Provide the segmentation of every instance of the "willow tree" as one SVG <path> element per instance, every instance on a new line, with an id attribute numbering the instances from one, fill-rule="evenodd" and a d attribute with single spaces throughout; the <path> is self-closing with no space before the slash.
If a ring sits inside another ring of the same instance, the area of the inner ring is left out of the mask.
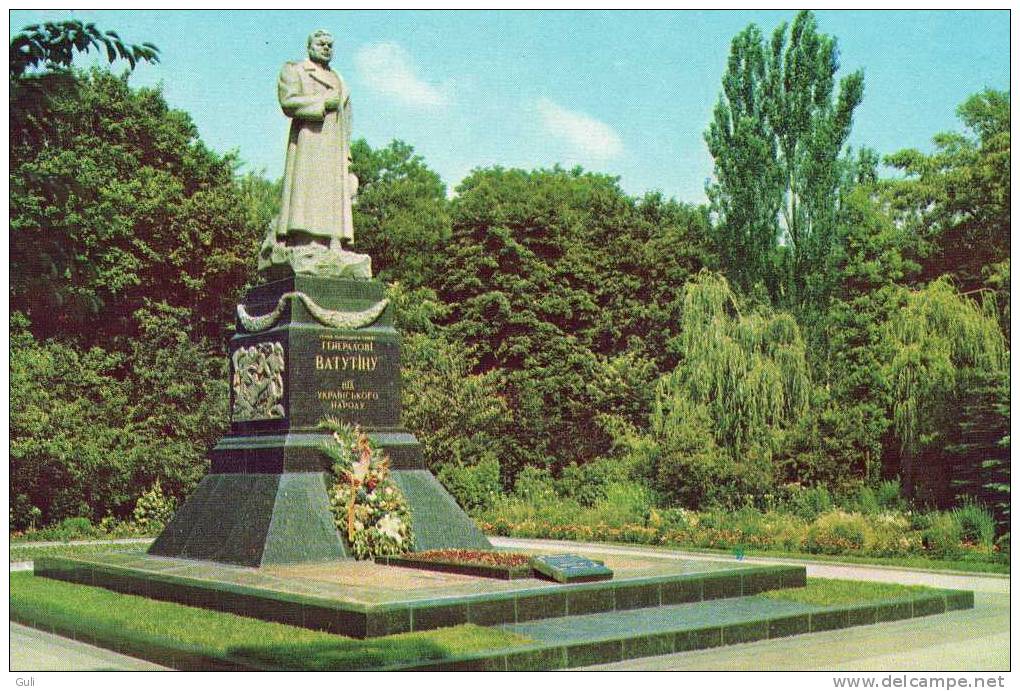
<path id="1" fill-rule="evenodd" d="M 751 492 L 772 480 L 771 459 L 782 440 L 783 432 L 807 410 L 811 385 L 805 354 L 805 347 L 797 322 L 787 313 L 742 313 L 726 278 L 704 271 L 685 287 L 680 333 L 676 343 L 681 364 L 658 382 L 651 418 L 652 435 L 667 440 L 683 433 L 693 420 L 707 420 L 710 437 L 697 452 L 701 457 L 717 448 L 725 455 L 719 462 L 734 464 L 734 471 L 756 477 L 758 481 L 744 485 Z"/>
<path id="2" fill-rule="evenodd" d="M 1009 382 L 1009 353 L 992 304 L 981 304 L 957 291 L 948 278 L 942 277 L 921 290 L 911 293 L 905 306 L 886 323 L 884 330 L 892 354 L 886 369 L 894 397 L 893 422 L 901 447 L 901 472 L 905 492 L 912 497 L 923 469 L 927 485 L 936 499 L 946 502 L 955 460 L 942 451 L 968 431 L 961 428 L 960 410 L 976 386 L 986 386 L 989 378 Z M 1005 415 L 1006 427 L 999 431 L 1000 438 L 1008 435 L 1008 419 Z M 921 459 L 928 460 L 930 467 L 920 468 Z"/>

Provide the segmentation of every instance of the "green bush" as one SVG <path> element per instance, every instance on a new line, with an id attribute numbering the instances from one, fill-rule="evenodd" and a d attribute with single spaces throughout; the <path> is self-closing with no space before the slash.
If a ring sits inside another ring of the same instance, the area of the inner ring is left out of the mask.
<path id="1" fill-rule="evenodd" d="M 881 510 L 876 491 L 871 487 L 864 485 L 859 488 L 855 493 L 853 500 L 853 509 L 867 516 L 873 516 L 879 514 Z"/>
<path id="2" fill-rule="evenodd" d="M 38 521 L 42 515 L 42 511 L 37 507 L 32 504 L 28 496 L 24 494 L 19 494 L 12 499 L 9 512 L 10 529 L 18 531 L 23 530 L 34 530 Z"/>
<path id="3" fill-rule="evenodd" d="M 813 520 L 822 514 L 832 511 L 834 507 L 834 502 L 827 488 L 822 486 L 803 488 L 798 485 L 791 485 L 789 489 L 789 498 L 787 502 L 789 510 L 794 514 L 806 520 Z"/>
<path id="4" fill-rule="evenodd" d="M 902 494 L 900 483 L 898 479 L 882 481 L 875 490 L 876 500 L 882 509 L 890 511 L 901 511 L 906 509 L 906 502 Z"/>
<path id="5" fill-rule="evenodd" d="M 438 474 L 438 479 L 464 509 L 471 513 L 488 508 L 501 492 L 499 462 L 492 456 L 485 458 L 475 465 L 458 466 L 452 465 L 442 466 Z"/>
<path id="6" fill-rule="evenodd" d="M 514 495 L 518 498 L 533 505 L 556 502 L 557 496 L 553 476 L 547 469 L 527 466 L 517 475 L 514 485 Z"/>
<path id="7" fill-rule="evenodd" d="M 990 548 L 995 544 L 995 521 L 990 512 L 977 504 L 968 503 L 953 510 L 952 515 L 960 528 L 962 542 L 970 544 Z"/>
<path id="8" fill-rule="evenodd" d="M 613 527 L 621 527 L 627 525 L 645 525 L 654 504 L 651 492 L 641 484 L 634 482 L 613 482 L 606 486 L 605 497 L 597 501 L 593 507 L 581 516 L 586 524 L 603 524 Z"/>
<path id="9" fill-rule="evenodd" d="M 676 406 L 685 408 L 682 413 L 675 413 L 684 420 L 684 424 L 673 425 L 663 429 L 661 434 L 643 438 L 640 443 L 633 444 L 631 452 L 636 466 L 650 469 L 653 487 L 671 504 L 696 509 L 728 504 L 736 497 L 744 494 L 745 483 L 738 467 L 722 447 L 717 445 L 706 408 L 681 401 Z"/>
<path id="10" fill-rule="evenodd" d="M 960 525 L 952 513 L 933 512 L 926 517 L 927 525 L 923 532 L 923 541 L 925 550 L 934 556 L 946 558 L 955 558 L 961 556 L 961 540 L 963 533 Z"/>
<path id="11" fill-rule="evenodd" d="M 610 458 L 601 458 L 583 465 L 571 464 L 563 468 L 555 484 L 556 490 L 561 496 L 575 500 L 583 506 L 593 506 L 607 496 L 607 489 L 612 482 L 626 482 L 630 475 L 630 466 L 626 459 Z"/>
<path id="12" fill-rule="evenodd" d="M 838 510 L 819 515 L 810 526 L 808 530 L 805 546 L 809 552 L 827 554 L 842 554 L 862 551 L 870 541 L 871 531 L 866 518 L 859 514 L 853 514 Z"/>
<path id="13" fill-rule="evenodd" d="M 136 503 L 133 514 L 133 522 L 142 530 L 148 532 L 160 532 L 172 518 L 176 507 L 176 503 L 173 498 L 164 494 L 160 481 L 156 480 L 148 490 L 140 496 Z"/>

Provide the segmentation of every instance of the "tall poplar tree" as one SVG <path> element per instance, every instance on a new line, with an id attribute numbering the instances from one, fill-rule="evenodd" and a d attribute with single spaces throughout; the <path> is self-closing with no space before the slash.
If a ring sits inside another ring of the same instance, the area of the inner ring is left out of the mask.
<path id="1" fill-rule="evenodd" d="M 719 100 L 704 138 L 715 161 L 715 180 L 707 190 L 716 219 L 715 239 L 727 273 L 744 289 L 761 282 L 784 304 L 798 306 L 818 297 L 811 294 L 812 273 L 824 270 L 822 264 L 837 238 L 840 183 L 847 180 L 841 158 L 852 125 L 852 116 L 863 95 L 863 74 L 859 70 L 843 78 L 835 89 L 835 75 L 839 68 L 836 38 L 818 33 L 813 14 L 802 10 L 789 28 L 784 22 L 774 32 L 767 46 L 758 27 L 752 24 L 734 38 Z"/>

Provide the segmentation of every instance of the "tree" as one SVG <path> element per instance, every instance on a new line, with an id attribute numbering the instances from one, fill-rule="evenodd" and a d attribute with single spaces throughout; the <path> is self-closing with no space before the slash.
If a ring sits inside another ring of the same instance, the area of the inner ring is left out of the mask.
<path id="1" fill-rule="evenodd" d="M 772 458 L 782 447 L 785 433 L 807 412 L 812 386 L 808 372 L 804 343 L 795 320 L 788 313 L 741 313 L 736 298 L 724 277 L 704 271 L 686 286 L 679 344 L 681 364 L 659 380 L 651 415 L 650 433 L 655 440 L 681 453 L 683 461 L 665 459 L 704 477 L 707 472 L 719 473 L 715 479 L 733 484 L 738 495 L 728 497 L 736 502 L 745 494 L 756 495 L 770 488 L 777 477 Z M 674 469 L 659 472 L 660 481 L 667 477 L 681 484 L 684 473 Z M 717 457 L 716 447 L 726 454 L 726 462 L 712 472 L 710 460 Z M 663 487 L 675 497 L 689 496 L 689 490 L 676 486 Z M 711 430 L 712 440 L 691 431 L 681 431 L 688 424 L 696 425 L 691 430 Z"/>
<path id="2" fill-rule="evenodd" d="M 785 22 L 776 29 L 767 47 L 757 26 L 751 25 L 733 39 L 722 91 L 705 138 L 715 162 L 715 182 L 707 190 L 717 219 L 716 242 L 727 273 L 745 290 L 762 281 L 784 304 L 799 306 L 818 297 L 809 294 L 810 274 L 825 270 L 819 266 L 836 241 L 841 162 L 840 157 L 851 128 L 853 112 L 863 97 L 863 73 L 855 72 L 840 80 L 838 93 L 834 95 L 834 77 L 840 66 L 835 38 L 818 33 L 813 15 L 805 10 L 796 16 L 788 36 Z"/>
<path id="3" fill-rule="evenodd" d="M 71 88 L 53 95 L 46 138 L 11 139 L 11 307 L 28 315 L 36 336 L 73 335 L 86 343 L 99 343 L 138 333 L 133 316 L 148 298 L 190 309 L 188 317 L 195 334 L 218 340 L 251 270 L 262 229 L 251 225 L 254 218 L 234 182 L 234 159 L 213 154 L 199 141 L 196 127 L 185 113 L 170 109 L 157 89 L 131 90 L 126 80 L 101 71 L 75 77 Z"/>
<path id="4" fill-rule="evenodd" d="M 354 208 L 357 247 L 372 257 L 374 274 L 382 280 L 399 281 L 411 289 L 434 284 L 450 237 L 450 223 L 445 186 L 440 178 L 409 145 L 396 139 L 383 149 L 372 149 L 363 139 L 352 142 L 352 169 L 359 179 L 359 189 Z"/>
<path id="5" fill-rule="evenodd" d="M 934 137 L 935 153 L 930 156 L 909 148 L 886 158 L 887 162 L 903 171 L 907 179 L 887 181 L 885 190 L 892 208 L 903 223 L 912 229 L 926 246 L 922 279 L 931 281 L 941 275 L 951 275 L 963 293 L 992 287 L 985 282 L 999 270 L 995 267 L 1009 260 L 1010 239 L 1010 97 L 1008 92 L 988 90 L 968 98 L 957 111 L 969 133 L 941 133 Z"/>
<path id="6" fill-rule="evenodd" d="M 907 284 L 917 275 L 917 246 L 911 233 L 894 223 L 874 197 L 874 185 L 861 185 L 846 199 L 844 211 L 845 229 L 831 275 L 837 290 L 810 332 L 812 369 L 816 381 L 825 383 L 817 390 L 809 414 L 803 418 L 792 435 L 786 457 L 788 479 L 833 487 L 878 481 L 883 474 L 894 475 L 899 472 L 898 450 L 890 433 L 893 401 L 885 365 L 892 356 L 882 327 L 906 304 Z"/>
<path id="7" fill-rule="evenodd" d="M 140 45 L 125 44 L 115 31 L 101 31 L 92 23 L 86 24 L 79 20 L 68 20 L 60 22 L 48 22 L 41 25 L 28 25 L 10 41 L 9 71 L 11 78 L 21 78 L 29 69 L 42 65 L 49 71 L 69 67 L 75 52 L 88 52 L 93 48 L 97 50 L 105 49 L 109 62 L 113 63 L 119 58 L 127 61 L 132 70 L 138 61 L 157 63 L 159 50 L 155 45 L 147 42 Z"/>
<path id="8" fill-rule="evenodd" d="M 904 307 L 883 326 L 893 354 L 886 367 L 894 399 L 893 417 L 894 427 L 901 444 L 901 474 L 906 495 L 912 496 L 919 479 L 928 497 L 945 506 L 951 501 L 952 456 L 942 452 L 946 445 L 958 439 L 961 407 L 967 398 L 977 395 L 986 398 L 985 408 L 999 404 L 996 396 L 980 392 L 1009 378 L 1009 353 L 993 312 L 959 293 L 948 278 L 943 277 L 910 294 Z M 964 424 L 971 425 L 980 415 L 973 411 L 963 418 Z M 1000 426 L 986 431 L 1004 437 L 1007 429 Z"/>
<path id="9" fill-rule="evenodd" d="M 10 131 L 12 140 L 45 137 L 51 97 L 57 90 L 66 90 L 74 84 L 69 70 L 75 53 L 104 49 L 111 64 L 119 58 L 128 61 L 130 71 L 141 61 L 157 63 L 159 49 L 151 43 L 136 45 L 126 45 L 115 31 L 100 32 L 93 23 L 85 24 L 78 19 L 26 27 L 11 40 L 9 59 L 9 93 Z"/>

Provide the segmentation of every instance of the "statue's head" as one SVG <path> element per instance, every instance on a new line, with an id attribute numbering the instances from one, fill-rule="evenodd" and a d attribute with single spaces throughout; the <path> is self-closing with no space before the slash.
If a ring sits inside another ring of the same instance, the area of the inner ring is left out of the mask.
<path id="1" fill-rule="evenodd" d="M 307 46 L 309 58 L 315 62 L 325 65 L 329 63 L 332 57 L 333 49 L 333 36 L 328 30 L 321 29 L 313 32 L 308 36 Z"/>

